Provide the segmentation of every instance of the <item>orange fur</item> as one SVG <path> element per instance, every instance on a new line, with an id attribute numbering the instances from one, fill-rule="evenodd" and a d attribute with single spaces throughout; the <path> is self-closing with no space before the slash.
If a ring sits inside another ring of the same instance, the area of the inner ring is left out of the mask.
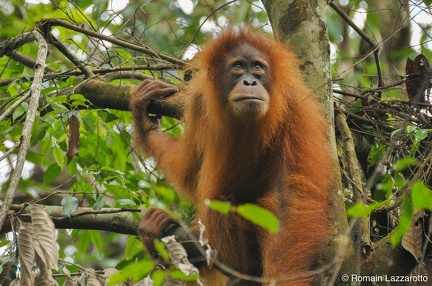
<path id="1" fill-rule="evenodd" d="M 218 38 L 207 43 L 190 65 L 198 71 L 185 90 L 186 106 L 184 121 L 186 130 L 184 136 L 177 139 L 171 138 L 158 131 L 143 132 L 139 120 L 135 120 L 137 144 L 154 157 L 167 178 L 184 195 L 193 201 L 198 210 L 198 215 L 206 226 L 211 246 L 218 251 L 220 259 L 229 266 L 243 273 L 281 280 L 304 273 L 313 267 L 330 232 L 329 222 L 327 215 L 329 209 L 327 192 L 332 185 L 332 160 L 328 151 L 329 146 L 326 123 L 316 98 L 303 82 L 296 57 L 285 46 L 266 37 L 243 29 L 238 32 L 226 31 Z M 246 124 L 237 120 L 221 104 L 218 82 L 226 56 L 232 48 L 246 42 L 270 59 L 271 87 L 269 92 L 271 96 L 269 110 L 260 120 Z M 235 205 L 246 203 L 255 203 L 273 212 L 280 220 L 281 230 L 276 234 L 270 234 L 246 221 L 236 214 L 224 215 L 211 210 L 203 204 L 206 199 L 226 200 Z M 276 285 L 309 285 L 312 277 L 300 280 L 281 282 Z M 250 281 L 238 285 L 253 285 Z"/>

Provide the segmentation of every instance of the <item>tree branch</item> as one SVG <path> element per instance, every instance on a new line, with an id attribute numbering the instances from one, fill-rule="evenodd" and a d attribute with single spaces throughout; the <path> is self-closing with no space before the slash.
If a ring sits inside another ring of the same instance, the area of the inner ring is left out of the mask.
<path id="1" fill-rule="evenodd" d="M 12 38 L 5 41 L 0 44 L 0 57 L 1 57 L 8 53 L 13 53 L 20 47 L 28 43 L 32 42 L 36 40 L 35 32 L 28 32 L 30 33 L 25 33 Z"/>
<path id="2" fill-rule="evenodd" d="M 137 213 L 140 214 L 142 210 L 138 209 L 106 208 L 99 210 L 94 210 L 89 207 L 80 207 L 69 217 L 65 216 L 64 212 L 61 206 L 52 206 L 40 205 L 43 209 L 50 216 L 54 223 L 56 229 L 83 229 L 107 231 L 117 233 L 133 235 L 137 235 L 140 219 Z M 177 241 L 183 244 L 189 256 L 198 260 L 205 261 L 198 246 L 199 242 L 189 234 L 193 231 L 188 228 L 177 225 L 172 225 L 164 230 L 164 236 L 175 235 Z M 11 204 L 9 210 L 9 216 L 15 215 L 20 217 L 24 221 L 31 222 L 31 211 L 27 204 Z M 1 230 L 0 234 L 4 234 L 13 230 L 9 220 Z"/>
<path id="3" fill-rule="evenodd" d="M 363 187 L 364 183 L 362 179 L 362 171 L 355 151 L 354 140 L 350 129 L 347 123 L 345 115 L 337 111 L 335 120 L 341 135 L 345 151 L 345 155 L 347 164 L 347 168 L 349 173 L 348 177 L 352 180 L 353 192 L 356 203 L 361 202 L 365 204 L 367 203 L 368 194 L 366 194 Z M 368 258 L 373 251 L 372 242 L 370 236 L 370 217 L 359 218 L 360 222 L 358 226 L 361 239 L 360 244 L 362 250 L 361 252 L 364 258 Z"/>
<path id="4" fill-rule="evenodd" d="M 78 68 L 84 74 L 86 79 L 87 78 L 94 77 L 94 74 L 88 66 L 77 58 L 74 54 L 70 52 L 68 48 L 66 47 L 52 35 L 50 34 L 51 43 Z"/>
<path id="5" fill-rule="evenodd" d="M 95 32 L 65 21 L 60 19 L 47 19 L 39 22 L 38 26 L 42 31 L 49 32 L 52 26 L 60 26 L 65 28 L 71 30 L 84 34 L 88 36 L 100 39 L 122 47 L 130 49 L 136 51 L 141 52 L 147 55 L 164 60 L 164 61 L 172 63 L 176 65 L 185 66 L 186 64 L 185 62 L 174 57 L 161 53 L 156 52 L 151 49 L 147 47 L 136 45 L 132 43 L 112 37 Z"/>
<path id="6" fill-rule="evenodd" d="M 98 107 L 109 108 L 127 111 L 129 110 L 129 100 L 131 95 L 138 86 L 133 85 L 117 84 L 108 83 L 98 80 L 90 79 L 78 84 L 77 86 L 63 90 L 58 95 L 64 95 L 69 96 L 75 94 L 81 94 L 94 105 Z M 149 112 L 163 116 L 167 116 L 179 119 L 182 117 L 184 108 L 183 103 L 183 98 L 177 94 L 166 99 L 151 103 L 149 106 Z"/>
<path id="7" fill-rule="evenodd" d="M 32 58 L 16 51 L 6 51 L 6 55 L 10 57 L 12 59 L 18 62 L 20 62 L 25 66 L 32 68 L 36 65 L 36 61 Z M 52 68 L 47 66 L 45 68 L 45 72 L 54 72 L 56 71 Z"/>
<path id="8" fill-rule="evenodd" d="M 33 31 L 34 37 L 38 40 L 39 44 L 38 53 L 34 69 L 35 71 L 35 78 L 30 88 L 31 96 L 26 119 L 23 127 L 22 134 L 20 139 L 21 143 L 17 158 L 16 163 L 9 187 L 7 191 L 4 199 L 2 208 L 0 210 L 0 232 L 2 228 L 8 213 L 9 207 L 12 202 L 16 192 L 18 185 L 20 181 L 30 141 L 31 133 L 39 104 L 39 100 L 44 72 L 48 49 L 48 44 L 39 32 Z"/>
<path id="9" fill-rule="evenodd" d="M 139 71 L 143 70 L 154 71 L 177 70 L 183 67 L 176 65 L 135 65 L 137 66 L 119 67 L 113 68 L 93 69 L 92 71 L 94 74 L 101 75 L 119 72 L 134 71 Z M 83 75 L 82 71 L 76 70 L 69 71 L 58 73 L 52 73 L 45 75 L 44 80 L 52 80 L 58 77 L 62 77 L 77 76 Z M 32 81 L 34 77 L 15 77 L 3 80 L 0 80 L 0 86 L 6 86 L 10 84 L 15 81 Z M 136 77 L 140 80 L 141 78 Z"/>
<path id="10" fill-rule="evenodd" d="M 88 207 L 79 208 L 74 212 L 70 218 L 65 215 L 61 206 L 50 206 L 40 205 L 45 210 L 54 222 L 56 228 L 61 229 L 87 229 L 108 231 L 118 233 L 136 235 L 139 223 L 139 219 L 133 215 L 133 211 L 138 213 L 142 210 L 134 209 L 110 209 L 94 210 Z M 26 204 L 11 204 L 9 215 L 17 215 L 22 219 L 27 222 L 31 221 L 30 210 Z M 1 233 L 6 233 L 12 230 L 10 223 L 4 225 L 4 227 L 1 231 Z"/>

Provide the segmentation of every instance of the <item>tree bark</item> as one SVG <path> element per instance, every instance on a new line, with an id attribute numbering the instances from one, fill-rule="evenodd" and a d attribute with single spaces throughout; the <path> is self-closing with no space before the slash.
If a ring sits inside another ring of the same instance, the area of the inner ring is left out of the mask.
<path id="1" fill-rule="evenodd" d="M 66 216 L 61 206 L 51 206 L 41 205 L 44 211 L 50 216 L 54 223 L 56 228 L 63 229 L 87 229 L 108 231 L 118 233 L 136 235 L 139 223 L 139 219 L 134 216 L 132 212 L 139 212 L 142 210 L 118 209 L 110 209 L 94 210 L 88 207 L 83 207 L 79 208 L 73 213 L 71 217 Z M 11 204 L 9 215 L 17 215 L 26 222 L 31 221 L 30 208 L 27 208 L 25 204 Z M 1 231 L 1 233 L 6 233 L 12 230 L 12 226 L 8 220 Z"/>
<path id="2" fill-rule="evenodd" d="M 91 79 L 80 83 L 74 87 L 63 90 L 57 95 L 64 95 L 69 96 L 75 94 L 81 94 L 96 107 L 128 111 L 129 109 L 129 101 L 130 97 L 137 87 L 134 85 L 108 83 L 100 80 Z M 183 116 L 183 102 L 181 97 L 175 95 L 164 100 L 152 103 L 149 106 L 149 112 L 163 116 L 167 116 L 179 119 Z"/>

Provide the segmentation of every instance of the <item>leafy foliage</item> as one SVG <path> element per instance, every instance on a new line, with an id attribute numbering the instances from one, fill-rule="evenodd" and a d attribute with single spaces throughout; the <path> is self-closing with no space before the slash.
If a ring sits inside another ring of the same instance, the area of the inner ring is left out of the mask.
<path id="1" fill-rule="evenodd" d="M 35 29 L 43 18 L 59 18 L 84 29 L 80 32 L 60 26 L 52 26 L 50 31 L 53 37 L 69 51 L 68 56 L 53 42 L 50 49 L 41 93 L 42 97 L 30 139 L 30 148 L 12 208 L 19 221 L 12 232 L 10 220 L 1 231 L 8 232 L 7 239 L 1 242 L 0 284 L 14 281 L 20 268 L 22 282 L 35 283 L 33 268 L 37 266 L 43 279 L 52 279 L 51 270 L 62 275 L 56 282 L 65 285 L 75 285 L 78 271 L 82 283 L 88 285 L 102 285 L 111 274 L 109 269 L 115 267 L 124 271 L 111 280 L 111 286 L 131 278 L 137 282 L 149 274 L 157 285 L 165 279 L 161 270 L 152 271 L 154 264 L 143 252 L 141 243 L 133 236 L 106 231 L 85 229 L 85 225 L 54 231 L 54 224 L 45 212 L 34 203 L 59 206 L 66 219 L 73 220 L 78 209 L 85 206 L 94 211 L 111 210 L 133 213 L 133 218 L 138 219 L 136 209 L 156 206 L 169 210 L 176 216 L 187 220 L 193 212 L 187 202 L 179 201 L 173 189 L 156 169 L 154 161 L 137 155 L 132 144 L 132 130 L 130 114 L 123 108 L 116 108 L 122 101 L 114 97 L 114 109 L 100 93 L 95 96 L 106 100 L 97 105 L 84 93 L 75 92 L 90 76 L 83 66 L 87 67 L 96 78 L 117 86 L 136 85 L 145 77 L 161 77 L 178 84 L 183 81 L 184 73 L 178 62 L 170 61 L 161 56 L 168 55 L 184 60 L 191 56 L 200 44 L 214 32 L 228 25 L 244 22 L 267 32 L 271 31 L 266 12 L 258 1 L 187 1 L 152 1 L 147 3 L 118 1 L 54 0 L 45 4 L 14 0 L 5 2 L 0 8 L 0 43 L 5 43 L 12 38 Z M 409 101 L 404 83 L 422 78 L 423 72 L 405 76 L 406 59 L 422 53 L 426 59 L 431 59 L 430 33 L 431 23 L 421 21 L 432 1 L 412 2 L 410 7 L 414 12 L 411 19 L 400 9 L 374 7 L 383 1 L 354 1 L 337 2 L 354 22 L 384 51 L 380 59 L 381 76 L 377 64 L 369 54 L 371 48 L 334 9 L 327 9 L 328 29 L 332 47 L 332 69 L 338 110 L 347 114 L 349 127 L 368 151 L 356 150 L 364 179 L 364 191 L 368 200 L 357 201 L 342 150 L 340 157 L 349 216 L 367 218 L 383 211 L 390 216 L 397 215 L 397 223 L 384 232 L 372 230 L 372 239 L 376 241 L 392 232 L 392 244 L 399 243 L 419 217 L 419 211 L 432 211 L 431 171 L 431 101 L 426 92 L 421 102 Z M 34 61 L 37 55 L 38 43 L 30 41 L 8 51 L 0 44 L 0 183 L 3 197 L 9 186 L 29 105 L 26 100 L 34 75 L 34 63 L 23 60 L 22 56 Z M 276 232 L 280 225 L 272 214 L 249 203 L 234 207 L 223 202 L 212 201 L 209 206 L 223 213 L 234 212 L 269 231 Z M 143 47 L 149 47 L 157 54 L 149 54 L 137 49 L 126 48 L 94 36 L 90 36 L 84 31 L 93 31 Z M 169 135 L 180 136 L 184 129 L 175 118 L 162 118 L 162 127 Z M 414 28 L 420 25 L 418 43 L 411 44 L 408 23 Z M 21 221 L 27 216 L 20 214 L 24 203 L 30 203 L 32 223 Z M 185 280 L 184 274 L 172 269 L 171 278 Z M 382 25 L 381 20 L 404 18 L 391 25 Z M 127 2 L 125 7 L 112 7 L 115 2 Z M 16 245 L 20 251 L 20 261 L 15 259 Z M 50 213 L 56 224 L 61 219 Z M 99 274 L 90 268 L 106 270 Z M 383 15 L 388 11 L 394 12 L 394 16 Z M 380 85 L 380 77 L 384 79 L 384 85 Z M 62 91 L 74 90 L 68 94 Z"/>

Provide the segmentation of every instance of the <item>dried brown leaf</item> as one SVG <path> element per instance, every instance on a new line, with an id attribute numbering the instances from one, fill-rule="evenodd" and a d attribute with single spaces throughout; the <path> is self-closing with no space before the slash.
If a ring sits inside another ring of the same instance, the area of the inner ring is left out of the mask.
<path id="1" fill-rule="evenodd" d="M 58 285 L 57 281 L 53 278 L 52 273 L 50 269 L 44 269 L 46 270 L 42 271 L 36 279 L 35 284 L 35 286 L 58 286 Z"/>
<path id="2" fill-rule="evenodd" d="M 182 245 L 178 242 L 176 240 L 174 235 L 170 236 L 168 236 L 161 239 L 165 244 L 169 253 L 171 261 L 175 264 L 179 263 L 186 259 L 187 260 L 188 255 L 186 251 Z"/>
<path id="3" fill-rule="evenodd" d="M 417 95 L 418 97 L 419 90 L 425 80 L 429 80 L 429 73 L 431 72 L 430 65 L 427 59 L 422 53 L 416 56 L 415 60 L 407 59 L 406 66 L 406 70 L 407 78 L 406 87 L 408 98 L 413 101 L 416 100 Z M 424 101 L 424 98 L 419 98 L 420 101 Z"/>
<path id="4" fill-rule="evenodd" d="M 1 266 L 2 266 L 2 272 L 0 274 L 0 285 L 3 285 L 7 278 L 12 265 L 13 265 L 13 263 L 12 259 L 10 259 L 5 261 L 4 261 Z"/>
<path id="5" fill-rule="evenodd" d="M 181 243 L 177 242 L 175 237 L 173 234 L 172 236 L 168 236 L 161 239 L 165 244 L 169 253 L 171 261 L 172 261 L 176 268 L 186 275 L 198 275 L 199 271 L 188 259 L 188 255 L 185 249 Z M 178 285 L 175 279 L 169 279 L 166 277 L 165 285 L 174 285 L 172 286 Z"/>
<path id="6" fill-rule="evenodd" d="M 78 285 L 76 281 L 72 279 L 71 274 L 70 276 L 70 271 L 65 267 L 63 267 L 63 272 L 65 275 L 65 281 L 63 285 L 64 286 L 76 286 Z"/>
<path id="7" fill-rule="evenodd" d="M 207 265 L 209 266 L 209 267 L 213 265 L 213 264 L 216 259 L 217 255 L 217 251 L 212 249 L 210 245 L 208 244 L 208 240 L 207 235 L 204 224 L 202 223 L 200 219 L 198 220 L 199 232 L 199 241 L 201 245 L 205 248 Z"/>
<path id="8" fill-rule="evenodd" d="M 35 260 L 38 267 L 40 269 L 44 272 L 47 268 L 48 270 L 48 263 L 45 257 L 44 251 L 43 250 L 39 242 L 35 239 L 33 241 L 33 245 L 35 252 L 36 255 Z"/>
<path id="9" fill-rule="evenodd" d="M 21 279 L 17 278 L 12 281 L 11 282 L 9 285 L 10 286 L 20 286 L 21 284 L 20 285 L 20 280 Z"/>
<path id="10" fill-rule="evenodd" d="M 154 286 L 154 284 L 151 278 L 150 277 L 146 277 L 146 278 L 142 280 L 137 282 L 138 283 L 133 284 L 133 286 Z"/>
<path id="11" fill-rule="evenodd" d="M 31 206 L 31 211 L 34 239 L 34 245 L 38 258 L 44 263 L 46 268 L 50 269 L 54 269 L 58 271 L 58 252 L 57 245 L 55 237 L 55 227 L 49 215 L 39 206 L 35 205 Z"/>
<path id="12" fill-rule="evenodd" d="M 21 270 L 21 274 L 20 283 L 17 285 L 26 286 L 33 286 L 35 285 L 36 273 L 34 272 L 29 273 L 25 273 L 25 275 L 24 276 Z"/>
<path id="13" fill-rule="evenodd" d="M 106 268 L 108 269 L 104 269 L 104 273 L 101 277 L 101 275 L 98 275 L 97 277 L 99 281 L 102 285 L 106 285 L 106 281 L 107 282 L 109 277 L 119 272 L 117 269 L 113 268 Z"/>
<path id="14" fill-rule="evenodd" d="M 175 279 L 167 275 L 165 277 L 164 286 L 181 286 L 185 284 L 180 280 Z"/>
<path id="15" fill-rule="evenodd" d="M 413 255 L 417 261 L 422 255 L 423 231 L 423 222 L 421 218 L 424 214 L 424 211 L 417 211 L 414 215 L 411 225 L 406 232 L 402 239 L 402 247 Z"/>
<path id="16" fill-rule="evenodd" d="M 102 286 L 102 285 L 99 281 L 95 275 L 90 275 L 92 276 L 88 276 L 86 281 L 86 285 L 89 286 Z"/>
<path id="17" fill-rule="evenodd" d="M 80 122 L 78 118 L 74 115 L 71 115 L 69 119 L 69 138 L 68 149 L 66 155 L 68 159 L 67 164 L 69 164 L 73 158 L 78 152 L 79 148 L 79 143 L 80 135 L 79 130 L 80 126 Z"/>
<path id="18" fill-rule="evenodd" d="M 20 255 L 21 275 L 21 285 L 33 285 L 34 280 L 34 276 L 32 273 L 32 271 L 35 259 L 35 251 L 33 247 L 32 230 L 31 224 L 24 223 L 26 224 L 21 224 L 17 242 Z"/>
<path id="19" fill-rule="evenodd" d="M 87 268 L 87 269 L 84 270 L 81 275 L 78 279 L 78 285 L 85 286 L 102 286 L 102 284 L 98 281 L 97 276 L 95 272 L 95 270 Z"/>

